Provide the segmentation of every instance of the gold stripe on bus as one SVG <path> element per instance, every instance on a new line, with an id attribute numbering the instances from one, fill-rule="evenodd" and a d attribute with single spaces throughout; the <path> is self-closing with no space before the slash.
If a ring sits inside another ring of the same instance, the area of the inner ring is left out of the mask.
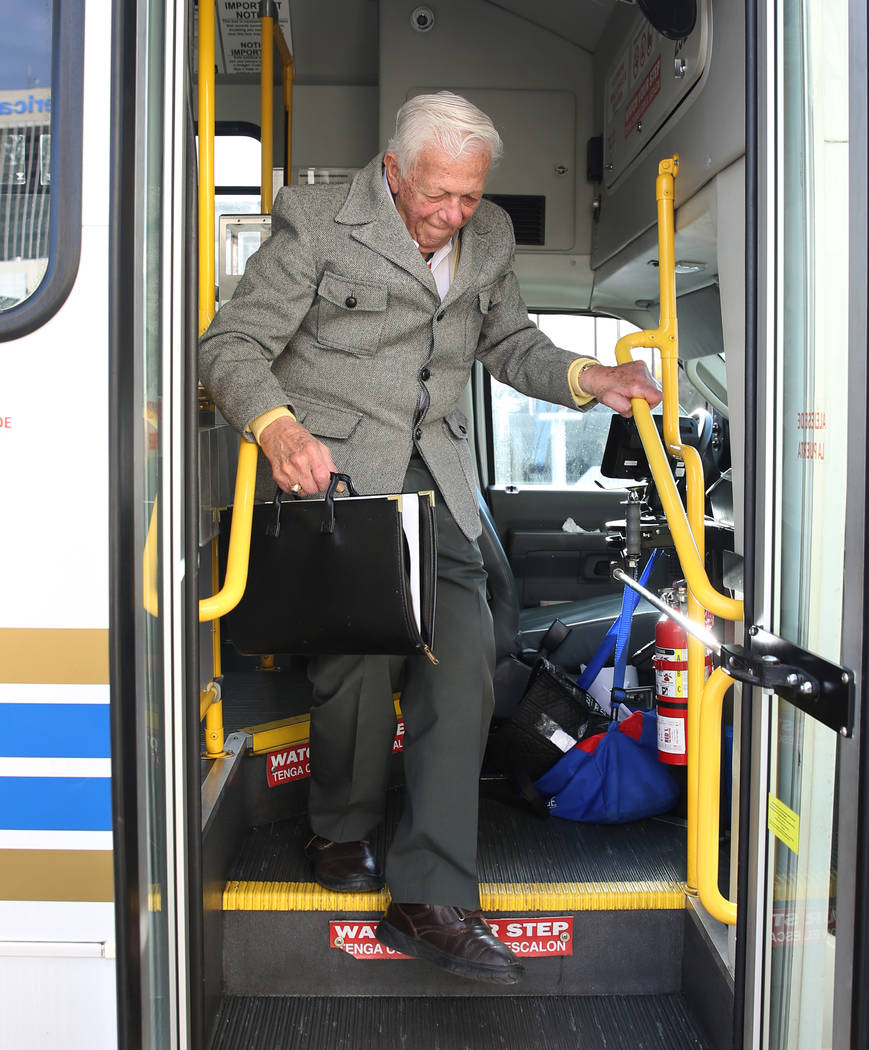
<path id="1" fill-rule="evenodd" d="M 65 628 L 1 628 L 0 633 L 0 681 L 12 683 L 65 684 L 107 684 L 109 680 L 109 629 Z"/>
<path id="2" fill-rule="evenodd" d="M 94 902 L 109 902 L 114 899 L 112 850 L 29 850 L 9 849 L 0 851 L 0 900 L 25 901 Z"/>
<path id="3" fill-rule="evenodd" d="M 555 912 L 630 910 L 678 910 L 686 907 L 686 892 L 684 883 L 662 880 L 640 882 L 544 883 L 484 883 L 480 885 L 481 905 L 485 913 L 524 910 Z M 223 911 L 327 911 L 353 912 L 384 911 L 389 901 L 388 891 L 365 893 L 340 893 L 327 890 L 314 883 L 285 882 L 231 881 L 224 886 Z"/>

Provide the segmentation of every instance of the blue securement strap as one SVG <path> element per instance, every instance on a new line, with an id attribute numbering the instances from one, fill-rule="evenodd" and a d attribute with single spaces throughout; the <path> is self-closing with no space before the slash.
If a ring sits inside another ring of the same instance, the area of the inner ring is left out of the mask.
<path id="1" fill-rule="evenodd" d="M 583 689 L 587 691 L 612 653 L 615 647 L 616 654 L 613 678 L 613 692 L 622 694 L 616 699 L 624 699 L 623 688 L 631 623 L 631 619 L 639 600 L 639 594 L 626 585 L 624 591 L 620 613 L 607 632 L 599 646 L 580 677 L 577 684 Z M 639 581 L 642 586 L 646 584 L 661 550 L 656 548 L 650 555 Z"/>

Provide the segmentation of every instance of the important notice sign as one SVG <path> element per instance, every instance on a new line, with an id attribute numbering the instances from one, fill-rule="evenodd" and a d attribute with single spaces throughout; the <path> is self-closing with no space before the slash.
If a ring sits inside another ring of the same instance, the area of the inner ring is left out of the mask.
<path id="1" fill-rule="evenodd" d="M 215 53 L 217 73 L 258 75 L 260 71 L 261 35 L 260 0 L 216 0 L 216 40 Z M 288 48 L 292 51 L 288 4 L 280 4 L 278 10 L 278 21 Z"/>
<path id="2" fill-rule="evenodd" d="M 489 926 L 498 938 L 508 945 L 517 957 L 532 958 L 573 955 L 573 917 L 534 916 L 529 918 L 488 919 Z M 330 947 L 340 949 L 359 959 L 400 959 L 406 956 L 383 945 L 376 938 L 375 931 L 377 923 L 344 920 L 338 921 L 332 920 L 330 924 Z"/>

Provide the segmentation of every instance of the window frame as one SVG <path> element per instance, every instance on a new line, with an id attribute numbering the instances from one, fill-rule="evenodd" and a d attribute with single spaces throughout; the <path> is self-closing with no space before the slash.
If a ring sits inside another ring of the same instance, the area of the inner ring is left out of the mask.
<path id="1" fill-rule="evenodd" d="M 43 280 L 32 295 L 7 311 L 0 312 L 0 343 L 26 336 L 43 325 L 55 315 L 68 297 L 78 273 L 81 249 L 83 121 L 84 0 L 54 0 L 52 7 L 52 112 L 50 125 L 51 143 L 51 182 L 49 190 L 49 253 L 48 264 Z"/>

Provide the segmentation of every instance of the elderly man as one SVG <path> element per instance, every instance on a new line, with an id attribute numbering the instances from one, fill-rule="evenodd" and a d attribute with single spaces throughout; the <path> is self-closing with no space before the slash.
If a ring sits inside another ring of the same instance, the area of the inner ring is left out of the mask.
<path id="1" fill-rule="evenodd" d="M 324 656 L 312 659 L 310 840 L 306 849 L 316 881 L 335 891 L 377 890 L 385 880 L 366 838 L 383 817 L 394 726 L 393 690 L 401 688 L 406 789 L 404 810 L 386 859 L 385 874 L 392 900 L 376 934 L 384 944 L 469 978 L 513 984 L 524 972 L 510 950 L 493 936 L 480 913 L 476 867 L 478 778 L 492 710 L 493 632 L 477 538 L 480 532 L 474 469 L 466 421 L 458 406 L 476 359 L 497 379 L 531 396 L 581 409 L 598 400 L 629 416 L 631 396 L 657 404 L 661 395 L 642 363 L 611 368 L 558 348 L 531 323 L 513 271 L 514 236 L 508 215 L 482 197 L 490 165 L 501 155 L 501 139 L 487 116 L 460 96 L 444 92 L 414 97 L 399 109 L 393 140 L 345 187 L 286 188 L 275 200 L 271 238 L 251 260 L 231 302 L 222 307 L 201 343 L 201 379 L 229 421 L 264 451 L 280 488 L 310 496 L 325 490 L 332 470 L 348 473 L 361 493 L 436 490 L 438 511 L 438 582 L 434 665 L 426 657 Z"/>

